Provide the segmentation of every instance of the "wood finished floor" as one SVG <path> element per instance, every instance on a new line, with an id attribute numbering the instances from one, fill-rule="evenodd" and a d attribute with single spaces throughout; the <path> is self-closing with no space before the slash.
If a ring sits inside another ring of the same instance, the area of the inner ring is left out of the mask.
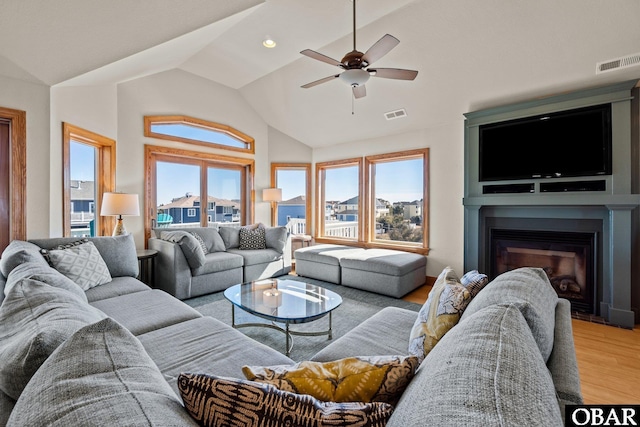
<path id="1" fill-rule="evenodd" d="M 581 320 L 573 319 L 572 324 L 582 392 L 586 404 L 640 404 L 640 325 L 636 325 L 634 331 Z M 404 297 L 405 300 L 421 304 L 425 302 L 431 287 L 430 285 L 425 285 Z"/>

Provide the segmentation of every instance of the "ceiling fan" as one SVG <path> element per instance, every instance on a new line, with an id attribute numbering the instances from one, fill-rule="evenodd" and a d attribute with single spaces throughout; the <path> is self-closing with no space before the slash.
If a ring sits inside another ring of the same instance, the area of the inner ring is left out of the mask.
<path id="1" fill-rule="evenodd" d="M 299 53 L 312 58 L 336 66 L 344 70 L 343 72 L 311 82 L 300 87 L 308 88 L 339 78 L 351 86 L 354 98 L 361 98 L 366 96 L 365 84 L 371 76 L 402 80 L 414 80 L 419 71 L 393 68 L 366 68 L 374 62 L 381 58 L 399 44 L 399 40 L 390 34 L 386 34 L 364 53 L 356 50 L 356 0 L 353 0 L 353 50 L 345 55 L 340 62 L 336 60 L 313 50 L 305 49 Z"/>

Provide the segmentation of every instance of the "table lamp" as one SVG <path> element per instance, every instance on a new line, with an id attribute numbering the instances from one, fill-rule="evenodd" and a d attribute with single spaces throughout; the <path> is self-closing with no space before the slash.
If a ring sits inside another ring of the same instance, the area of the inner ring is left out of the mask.
<path id="1" fill-rule="evenodd" d="M 122 218 L 123 215 L 136 216 L 140 215 L 138 199 L 138 194 L 115 193 L 104 193 L 101 208 L 101 216 L 118 216 L 116 225 L 112 235 L 115 236 L 127 234 Z"/>
<path id="2" fill-rule="evenodd" d="M 272 212 L 272 225 L 275 225 L 275 214 L 276 210 L 275 210 L 277 202 L 282 201 L 282 189 L 278 188 L 267 188 L 263 189 L 262 196 L 263 202 L 271 202 Z"/>

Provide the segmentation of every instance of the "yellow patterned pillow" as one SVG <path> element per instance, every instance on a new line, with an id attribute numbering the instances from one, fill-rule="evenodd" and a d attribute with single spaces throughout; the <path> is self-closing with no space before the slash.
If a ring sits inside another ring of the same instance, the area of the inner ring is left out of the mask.
<path id="1" fill-rule="evenodd" d="M 410 335 L 409 353 L 418 357 L 421 362 L 442 337 L 454 326 L 458 323 L 459 319 L 472 297 L 468 289 L 460 283 L 460 280 L 453 269 L 446 267 L 439 276 L 430 292 L 427 300 L 419 312 Z"/>
<path id="2" fill-rule="evenodd" d="M 298 426 L 371 427 L 384 427 L 393 412 L 393 407 L 389 404 L 377 402 L 370 403 L 356 402 L 322 402 L 309 395 L 302 395 L 280 390 L 272 385 L 238 379 L 217 377 L 204 374 L 181 373 L 178 378 L 178 388 L 187 412 L 200 426 L 255 426 L 284 427 Z"/>
<path id="3" fill-rule="evenodd" d="M 268 367 L 255 367 L 243 366 L 243 373 L 248 380 L 271 384 L 281 390 L 301 394 L 308 394 L 321 401 L 344 402 L 382 402 L 395 405 L 406 387 L 412 379 L 419 364 L 418 358 L 411 356 L 376 356 L 374 357 L 352 357 L 329 362 L 318 362 L 306 361 L 291 365 L 283 365 Z"/>

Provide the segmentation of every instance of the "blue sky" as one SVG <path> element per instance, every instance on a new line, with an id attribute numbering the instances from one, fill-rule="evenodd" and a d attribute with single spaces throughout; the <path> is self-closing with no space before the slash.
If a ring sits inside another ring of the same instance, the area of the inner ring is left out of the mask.
<path id="1" fill-rule="evenodd" d="M 403 201 L 410 201 L 422 198 L 422 161 L 418 159 L 376 163 L 376 197 L 392 202 Z M 183 165 L 159 161 L 157 171 L 158 205 L 170 203 L 172 199 L 183 196 L 187 193 L 199 194 L 200 188 L 199 167 L 192 165 Z M 328 169 L 326 176 L 326 199 L 343 201 L 358 195 L 357 167 L 353 166 Z M 208 186 L 210 195 L 225 199 L 240 199 L 240 174 L 238 170 L 218 169 L 210 169 Z M 94 181 L 95 149 L 85 144 L 71 143 L 71 180 Z M 283 191 L 283 201 L 305 194 L 305 173 L 301 170 L 280 170 L 277 177 L 278 185 Z"/>

